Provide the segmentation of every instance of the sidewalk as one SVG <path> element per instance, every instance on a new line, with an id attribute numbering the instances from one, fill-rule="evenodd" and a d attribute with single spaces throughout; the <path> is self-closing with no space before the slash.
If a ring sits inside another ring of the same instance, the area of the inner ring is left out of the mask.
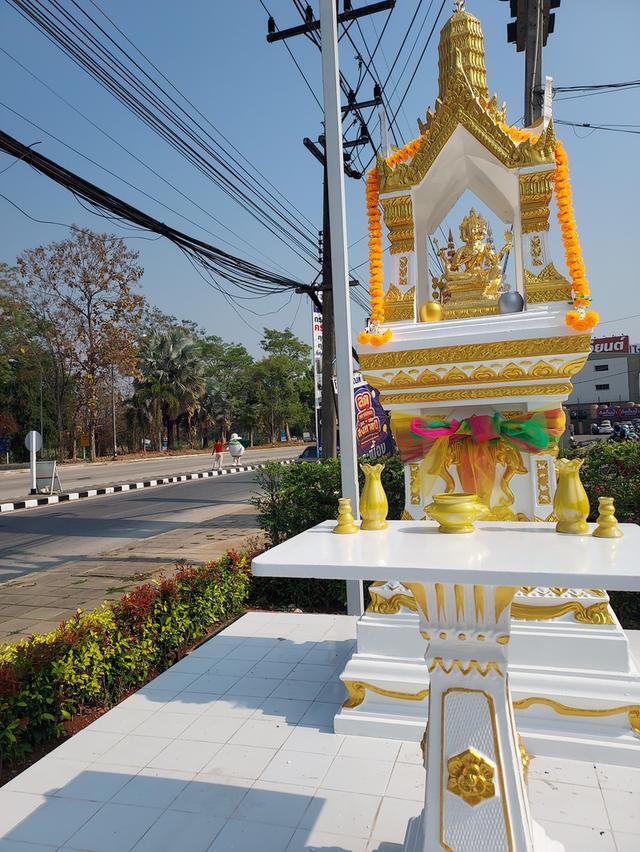
<path id="1" fill-rule="evenodd" d="M 89 610 L 98 607 L 106 600 L 116 600 L 134 587 L 162 573 L 166 576 L 172 576 L 177 561 L 200 563 L 213 559 L 230 549 L 242 547 L 250 538 L 260 535 L 252 506 L 238 506 L 229 511 L 229 505 L 215 508 L 213 516 L 200 523 L 163 533 L 93 557 L 69 562 L 61 566 L 29 575 L 0 585 L 0 642 L 14 642 L 35 632 L 42 633 L 55 629 L 60 622 L 73 615 L 78 608 Z"/>

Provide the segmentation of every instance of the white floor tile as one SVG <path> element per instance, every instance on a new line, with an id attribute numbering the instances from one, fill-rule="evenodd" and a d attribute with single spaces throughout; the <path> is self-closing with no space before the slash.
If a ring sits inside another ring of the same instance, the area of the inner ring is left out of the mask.
<path id="1" fill-rule="evenodd" d="M 298 663 L 289 674 L 288 678 L 294 680 L 300 680 L 326 682 L 332 678 L 334 671 L 334 667 L 330 665 Z"/>
<path id="2" fill-rule="evenodd" d="M 145 768 L 141 770 L 139 774 L 129 779 L 127 784 L 120 789 L 111 800 L 113 803 L 148 807 L 167 808 L 194 777 L 194 773 L 182 772 L 164 769 Z"/>
<path id="3" fill-rule="evenodd" d="M 47 846 L 39 844 L 24 843 L 16 841 L 7 840 L 0 838 L 0 852 L 56 852 L 56 846 Z"/>
<path id="4" fill-rule="evenodd" d="M 414 817 L 418 816 L 421 812 L 423 804 L 417 801 L 385 797 L 379 809 L 373 829 L 372 838 L 395 843 L 403 843 L 409 820 Z"/>
<path id="5" fill-rule="evenodd" d="M 121 709 L 122 705 L 119 705 L 99 718 L 90 725 L 86 730 L 108 732 L 125 734 L 130 733 L 142 723 L 152 717 L 155 711 L 151 709 L 141 710 L 125 709 Z"/>
<path id="6" fill-rule="evenodd" d="M 340 704 L 316 701 L 312 703 L 301 719 L 300 724 L 304 726 L 325 727 L 333 727 L 335 714 L 339 711 Z"/>
<path id="7" fill-rule="evenodd" d="M 401 743 L 397 760 L 402 763 L 423 764 L 423 757 L 419 742 L 405 742 L 407 741 Z"/>
<path id="8" fill-rule="evenodd" d="M 19 842 L 61 845 L 99 809 L 99 804 L 92 802 L 43 796 L 26 793 L 0 790 L 0 836 L 6 840 Z"/>
<path id="9" fill-rule="evenodd" d="M 278 720 L 282 720 L 292 725 L 298 724 L 307 711 L 311 708 L 313 702 L 292 699 L 278 698 L 261 699 L 255 713 L 255 718 Z"/>
<path id="10" fill-rule="evenodd" d="M 619 832 L 614 832 L 614 839 L 616 846 L 618 852 L 637 852 L 640 848 L 640 836 L 636 834 L 631 834 Z"/>
<path id="11" fill-rule="evenodd" d="M 555 840 L 564 844 L 565 852 L 616 852 L 616 848 L 612 833 L 606 830 L 550 821 L 539 820 L 540 824 L 546 832 L 550 840 Z"/>
<path id="12" fill-rule="evenodd" d="M 529 778 L 580 785 L 581 786 L 598 787 L 598 781 L 593 764 L 580 761 L 539 756 L 532 759 L 529 768 Z"/>
<path id="13" fill-rule="evenodd" d="M 285 852 L 293 833 L 293 829 L 289 827 L 277 826 L 254 822 L 229 820 L 210 847 L 209 852 L 249 852 L 253 850 L 261 852 Z"/>
<path id="14" fill-rule="evenodd" d="M 278 647 L 272 649 L 265 655 L 264 660 L 271 662 L 285 662 L 298 663 L 309 653 L 311 649 L 317 643 L 310 643 L 294 644 L 285 641 Z"/>
<path id="15" fill-rule="evenodd" d="M 327 682 L 322 685 L 322 688 L 317 697 L 316 700 L 324 702 L 336 702 L 342 705 L 347 697 L 347 691 L 342 682 L 337 678 L 332 682 Z M 341 665 L 340 672 L 344 669 Z"/>
<path id="16" fill-rule="evenodd" d="M 272 662 L 261 661 L 253 664 L 249 672 L 253 676 L 259 676 L 265 678 L 271 678 L 279 681 L 290 675 L 294 665 L 293 663 L 279 662 Z"/>
<path id="17" fill-rule="evenodd" d="M 300 823 L 300 828 L 313 828 L 319 831 L 362 838 L 368 838 L 371 832 L 378 809 L 381 801 L 381 797 L 375 796 L 330 790 L 320 788 L 309 805 Z"/>
<path id="18" fill-rule="evenodd" d="M 393 762 L 397 759 L 401 744 L 401 741 L 371 737 L 357 736 L 350 735 L 346 738 L 340 751 L 340 755 L 357 758 L 374 759 L 378 761 L 389 761 Z"/>
<path id="19" fill-rule="evenodd" d="M 85 770 L 90 764 L 85 761 L 64 760 L 48 755 L 5 784 L 0 790 L 0 803 L 2 794 L 11 790 L 40 795 L 54 795 Z"/>
<path id="20" fill-rule="evenodd" d="M 225 696 L 217 698 L 211 702 L 204 715 L 206 716 L 229 717 L 240 719 L 245 719 L 251 717 L 261 705 L 263 699 L 245 696 Z"/>
<path id="21" fill-rule="evenodd" d="M 315 792 L 315 787 L 306 787 L 259 780 L 245 796 L 234 813 L 233 818 L 237 820 L 246 820 L 274 825 L 281 825 L 295 828 L 300 821 Z"/>
<path id="22" fill-rule="evenodd" d="M 369 841 L 369 843 L 366 848 L 366 852 L 404 852 L 403 845 L 402 843 L 396 843 L 388 841 L 383 841 L 379 839 L 374 839 Z"/>
<path id="23" fill-rule="evenodd" d="M 323 688 L 323 683 L 315 681 L 292 680 L 288 679 L 280 683 L 271 693 L 271 697 L 278 698 L 287 698 L 313 701 Z"/>
<path id="24" fill-rule="evenodd" d="M 241 676 L 206 673 L 201 675 L 190 684 L 190 690 L 195 692 L 212 694 L 213 695 L 222 695 L 237 683 Z"/>
<path id="25" fill-rule="evenodd" d="M 136 735 L 174 738 L 179 736 L 193 721 L 193 715 L 191 714 L 165 712 L 163 713 L 157 713 L 146 719 L 133 731 Z"/>
<path id="26" fill-rule="evenodd" d="M 246 720 L 244 716 L 239 718 L 234 717 L 218 716 L 208 713 L 194 720 L 184 732 L 180 736 L 180 741 L 190 740 L 194 740 L 206 742 L 215 742 L 223 744 L 241 727 L 245 724 Z"/>
<path id="27" fill-rule="evenodd" d="M 243 644 L 231 651 L 228 656 L 229 661 L 233 659 L 238 660 L 250 661 L 254 663 L 263 659 L 264 659 L 269 652 L 271 648 L 263 646 L 248 646 Z"/>
<path id="28" fill-rule="evenodd" d="M 121 738 L 118 743 L 98 758 L 98 762 L 119 765 L 137 765 L 141 768 L 145 766 L 167 746 L 173 741 L 169 738 L 141 736 L 131 734 Z"/>
<path id="29" fill-rule="evenodd" d="M 251 675 L 247 675 L 238 680 L 229 691 L 230 696 L 266 697 L 271 695 L 279 684 L 277 680 Z"/>
<path id="30" fill-rule="evenodd" d="M 285 852 L 366 852 L 366 840 L 355 837 L 348 837 L 343 834 L 338 835 L 311 829 L 297 829 Z"/>
<path id="31" fill-rule="evenodd" d="M 342 744 L 345 740 L 345 736 L 340 734 L 336 734 L 329 728 L 319 730 L 311 727 L 295 727 L 286 742 L 286 747 L 287 751 L 298 751 L 335 756 L 338 752 Z"/>
<path id="32" fill-rule="evenodd" d="M 255 664 L 253 661 L 223 658 L 223 659 L 215 662 L 208 671 L 208 674 L 229 676 L 238 679 L 248 673 Z"/>
<path id="33" fill-rule="evenodd" d="M 242 726 L 228 741 L 232 744 L 258 746 L 277 749 L 283 745 L 292 732 L 292 728 L 285 723 L 276 721 L 256 719 L 252 718 L 245 722 Z"/>
<path id="34" fill-rule="evenodd" d="M 216 776 L 200 773 L 181 791 L 171 805 L 169 810 L 176 810 L 194 813 L 207 813 L 214 816 L 228 818 L 233 813 L 253 784 L 252 780 L 216 775 Z"/>
<path id="35" fill-rule="evenodd" d="M 393 762 L 373 760 L 361 757 L 350 757 L 339 754 L 334 760 L 330 768 L 322 781 L 322 786 L 330 789 L 364 793 L 380 796 L 384 795 L 390 778 L 393 767 Z"/>
<path id="36" fill-rule="evenodd" d="M 386 792 L 386 796 L 407 800 L 418 801 L 424 804 L 425 792 L 425 771 L 423 767 L 413 764 L 396 763 L 393 768 Z"/>
<path id="37" fill-rule="evenodd" d="M 134 847 L 135 852 L 176 852 L 180 850 L 187 852 L 205 852 L 225 824 L 225 819 L 202 813 L 195 814 L 177 811 L 166 811 Z"/>
<path id="38" fill-rule="evenodd" d="M 162 706 L 172 699 L 174 699 L 176 694 L 175 690 L 155 690 L 151 692 L 139 691 L 130 696 L 118 705 L 118 710 L 144 710 L 156 712 Z"/>
<path id="39" fill-rule="evenodd" d="M 70 848 L 95 852 L 129 852 L 162 814 L 162 810 L 157 808 L 140 807 L 107 803 L 69 840 L 67 844 Z"/>
<path id="40" fill-rule="evenodd" d="M 280 750 L 275 755 L 269 764 L 260 776 L 261 780 L 290 784 L 299 784 L 305 786 L 317 787 L 321 782 L 333 760 L 332 756 L 303 752 Z"/>
<path id="41" fill-rule="evenodd" d="M 543 821 L 563 822 L 606 830 L 611 830 L 601 791 L 597 788 L 533 779 L 529 779 L 528 792 L 533 818 Z"/>
<path id="42" fill-rule="evenodd" d="M 107 802 L 138 773 L 138 767 L 94 763 L 85 770 L 81 772 L 58 791 L 57 795 L 64 798 L 74 798 L 98 802 Z"/>
<path id="43" fill-rule="evenodd" d="M 220 743 L 193 741 L 183 741 L 179 739 L 172 742 L 152 759 L 148 763 L 149 768 L 168 769 L 196 773 L 202 771 L 205 766 L 222 747 Z"/>
<path id="44" fill-rule="evenodd" d="M 195 717 L 203 714 L 214 704 L 218 697 L 216 694 L 205 692 L 198 692 L 189 690 L 185 690 L 172 699 L 171 701 L 158 710 L 158 714 L 162 714 L 166 712 L 191 715 Z"/>
<path id="45" fill-rule="evenodd" d="M 172 667 L 147 684 L 145 688 L 148 692 L 149 689 L 171 690 L 175 689 L 181 691 L 189 687 L 192 682 L 197 679 L 198 673 L 177 670 Z"/>
<path id="46" fill-rule="evenodd" d="M 123 738 L 123 734 L 84 729 L 64 742 L 50 754 L 57 759 L 90 762 L 94 761 L 117 744 Z"/>
<path id="47" fill-rule="evenodd" d="M 174 665 L 173 669 L 177 671 L 198 674 L 202 674 L 208 671 L 212 664 L 216 663 L 209 658 L 194 656 L 192 653 L 187 656 Z"/>
<path id="48" fill-rule="evenodd" d="M 608 790 L 606 789 L 602 791 L 611 826 L 614 831 L 625 833 L 634 833 L 640 835 L 640 792 L 631 792 Z M 639 850 L 640 848 L 640 837 L 639 839 Z"/>
<path id="49" fill-rule="evenodd" d="M 276 753 L 274 749 L 262 748 L 257 747 L 225 744 L 203 769 L 209 775 L 216 775 L 237 777 L 255 780 L 259 777 Z"/>
<path id="50" fill-rule="evenodd" d="M 604 764 L 598 764 L 596 768 L 596 774 L 602 789 L 617 790 L 632 792 L 640 792 L 640 768 L 615 766 Z"/>

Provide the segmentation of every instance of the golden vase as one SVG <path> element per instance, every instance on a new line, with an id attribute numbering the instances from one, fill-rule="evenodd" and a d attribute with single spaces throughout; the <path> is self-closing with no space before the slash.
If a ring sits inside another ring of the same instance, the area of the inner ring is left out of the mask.
<path id="1" fill-rule="evenodd" d="M 434 494 L 434 501 L 425 508 L 425 513 L 439 523 L 439 531 L 443 533 L 470 533 L 474 531 L 474 521 L 488 514 L 488 508 L 480 502 L 477 494 L 463 493 Z"/>
<path id="2" fill-rule="evenodd" d="M 362 520 L 360 530 L 381 530 L 387 528 L 388 501 L 380 478 L 385 466 L 381 464 L 371 465 L 363 462 L 360 466 L 365 478 L 365 483 L 360 498 L 359 507 Z"/>
<path id="3" fill-rule="evenodd" d="M 560 533 L 575 534 L 583 534 L 588 533 L 587 519 L 590 509 L 588 497 L 580 479 L 579 471 L 585 459 L 557 459 L 555 464 L 557 475 L 557 485 L 554 500 L 554 511 L 557 518 L 556 531 Z"/>

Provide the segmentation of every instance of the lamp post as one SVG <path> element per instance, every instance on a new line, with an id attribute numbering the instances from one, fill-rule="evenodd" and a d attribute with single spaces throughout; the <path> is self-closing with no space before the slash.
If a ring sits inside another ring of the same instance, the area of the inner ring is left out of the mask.
<path id="1" fill-rule="evenodd" d="M 116 414 L 115 391 L 115 372 L 114 365 L 112 362 L 111 369 L 112 397 L 112 420 L 113 442 L 113 460 L 117 460 L 117 446 L 116 423 Z"/>

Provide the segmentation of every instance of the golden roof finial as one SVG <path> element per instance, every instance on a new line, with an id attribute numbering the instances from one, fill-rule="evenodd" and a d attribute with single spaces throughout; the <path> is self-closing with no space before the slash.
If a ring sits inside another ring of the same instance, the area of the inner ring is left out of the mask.
<path id="1" fill-rule="evenodd" d="M 489 95 L 487 83 L 483 35 L 479 20 L 464 9 L 464 0 L 455 0 L 454 13 L 441 30 L 439 46 L 439 98 L 444 99 L 448 85 L 456 66 L 456 52 L 460 51 L 464 71 L 476 94 L 488 101 Z"/>

